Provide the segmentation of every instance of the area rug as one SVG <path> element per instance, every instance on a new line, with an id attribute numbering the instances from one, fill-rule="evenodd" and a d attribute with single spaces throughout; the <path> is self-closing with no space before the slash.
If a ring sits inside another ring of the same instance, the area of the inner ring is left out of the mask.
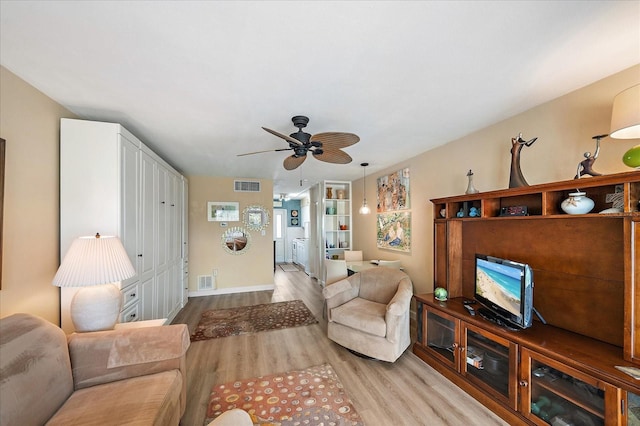
<path id="1" fill-rule="evenodd" d="M 301 300 L 288 301 L 226 309 L 205 311 L 202 315 L 200 322 L 191 336 L 191 341 L 197 341 L 231 336 L 301 326 L 316 324 L 317 320 Z"/>
<path id="2" fill-rule="evenodd" d="M 364 424 L 356 411 L 331 365 L 325 364 L 301 370 L 275 374 L 216 385 L 212 389 L 206 415 L 205 425 L 226 411 L 237 408 L 247 411 L 256 425 L 293 426 L 303 425 L 308 426 L 334 425 L 348 426 L 363 426 Z"/>
<path id="3" fill-rule="evenodd" d="M 285 272 L 296 272 L 301 271 L 295 265 L 285 264 L 279 264 L 280 268 Z"/>

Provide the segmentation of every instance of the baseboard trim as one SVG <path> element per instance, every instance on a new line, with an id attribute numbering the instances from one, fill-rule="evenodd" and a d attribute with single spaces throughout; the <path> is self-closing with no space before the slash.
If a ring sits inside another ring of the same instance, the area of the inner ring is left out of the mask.
<path id="1" fill-rule="evenodd" d="M 189 298 L 194 297 L 210 296 L 215 295 L 229 294 L 249 292 L 262 291 L 272 291 L 276 288 L 274 284 L 267 284 L 263 285 L 252 286 L 242 287 L 236 287 L 216 289 L 212 290 L 194 291 L 189 291 Z"/>

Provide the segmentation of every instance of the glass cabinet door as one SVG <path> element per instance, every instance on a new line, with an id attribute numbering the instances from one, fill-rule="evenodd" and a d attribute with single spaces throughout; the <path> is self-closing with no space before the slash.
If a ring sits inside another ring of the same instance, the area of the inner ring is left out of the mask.
<path id="1" fill-rule="evenodd" d="M 430 350 L 432 354 L 452 368 L 457 369 L 459 352 L 458 333 L 457 335 L 459 320 L 446 314 L 426 309 L 425 324 L 425 346 Z"/>
<path id="2" fill-rule="evenodd" d="M 483 388 L 497 398 L 508 404 L 513 410 L 517 409 L 517 388 L 516 384 L 517 372 L 517 345 L 491 333 L 466 324 L 463 328 L 463 339 L 461 343 L 464 349 L 463 354 L 466 359 L 461 361 L 461 373 L 478 386 Z"/>
<path id="3" fill-rule="evenodd" d="M 537 424 L 544 425 L 584 425 L 595 426 L 604 425 L 607 418 L 605 408 L 605 393 L 616 394 L 616 389 L 593 378 L 526 349 L 522 349 L 522 366 L 529 371 L 522 371 L 524 377 L 528 377 L 528 392 L 523 392 L 522 408 L 526 416 Z M 615 407 L 609 411 L 615 418 Z M 611 419 L 610 424 L 618 424 L 617 420 Z"/>
<path id="4" fill-rule="evenodd" d="M 626 421 L 627 426 L 640 426 L 640 395 L 630 392 L 626 392 Z"/>

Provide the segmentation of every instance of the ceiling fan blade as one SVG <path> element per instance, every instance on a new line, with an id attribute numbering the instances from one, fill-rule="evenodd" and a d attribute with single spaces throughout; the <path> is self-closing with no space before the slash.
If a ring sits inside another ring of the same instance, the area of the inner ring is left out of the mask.
<path id="1" fill-rule="evenodd" d="M 313 156 L 317 159 L 325 162 L 337 164 L 346 164 L 351 163 L 352 159 L 349 154 L 339 149 L 330 149 L 329 151 L 325 150 L 320 154 L 313 153 Z"/>
<path id="2" fill-rule="evenodd" d="M 285 169 L 288 170 L 293 170 L 300 166 L 306 159 L 306 155 L 298 157 L 292 155 L 284 159 L 283 165 Z"/>
<path id="3" fill-rule="evenodd" d="M 272 152 L 285 151 L 292 150 L 292 148 L 280 148 L 282 149 L 277 149 L 267 150 L 252 152 L 240 154 L 236 155 L 238 156 L 244 156 L 256 154 L 261 153 Z"/>
<path id="4" fill-rule="evenodd" d="M 347 147 L 359 142 L 360 138 L 356 135 L 352 133 L 340 132 L 324 132 L 313 135 L 310 140 L 314 142 L 321 142 L 323 145 L 323 149 L 337 149 Z"/>
<path id="5" fill-rule="evenodd" d="M 289 136 L 267 128 L 266 127 L 262 127 L 264 130 L 270 133 L 287 141 L 296 145 L 302 145 L 302 143 L 296 139 Z"/>

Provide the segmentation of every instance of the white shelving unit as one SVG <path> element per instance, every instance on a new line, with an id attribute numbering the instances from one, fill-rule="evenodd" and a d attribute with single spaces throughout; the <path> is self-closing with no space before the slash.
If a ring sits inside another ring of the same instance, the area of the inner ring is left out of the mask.
<path id="1" fill-rule="evenodd" d="M 324 259 L 344 259 L 344 250 L 350 250 L 352 246 L 352 199 L 351 182 L 347 181 L 328 181 L 323 182 L 322 188 L 323 192 L 322 225 L 323 225 L 322 234 L 325 255 Z M 322 274 L 324 282 L 324 271 Z"/>

